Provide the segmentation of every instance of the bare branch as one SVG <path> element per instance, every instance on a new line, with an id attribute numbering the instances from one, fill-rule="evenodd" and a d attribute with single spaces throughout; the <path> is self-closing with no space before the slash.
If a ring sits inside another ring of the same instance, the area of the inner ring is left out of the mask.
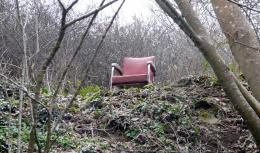
<path id="1" fill-rule="evenodd" d="M 176 2 L 180 8 L 181 12 L 185 14 L 185 19 L 181 16 L 175 8 L 170 4 L 169 0 L 155 0 L 160 7 L 167 13 L 190 38 L 203 54 L 212 67 L 220 82 L 223 86 L 225 91 L 230 98 L 233 104 L 247 123 L 248 127 L 255 139 L 258 146 L 260 143 L 260 137 L 257 136 L 260 134 L 260 120 L 258 115 L 250 105 L 247 100 L 241 92 L 236 83 L 232 75 L 232 74 L 227 66 L 218 54 L 216 48 L 211 44 L 209 34 L 205 31 L 200 29 L 200 27 L 203 27 L 202 24 L 198 18 L 190 5 L 187 0 L 177 1 Z"/>
<path id="2" fill-rule="evenodd" d="M 243 7 L 255 12 L 260 13 L 260 11 L 250 7 L 246 5 L 244 5 L 240 3 L 236 2 L 232 0 L 226 0 L 228 1 L 239 6 L 239 7 Z"/>
<path id="3" fill-rule="evenodd" d="M 58 2 L 63 11 L 65 11 L 66 10 L 64 5 L 63 4 L 60 0 L 58 0 Z"/>
<path id="4" fill-rule="evenodd" d="M 255 33 L 259 44 L 260 44 L 260 39 L 258 30 L 255 24 L 254 23 L 252 18 L 250 14 L 251 14 L 251 11 L 248 12 L 245 8 L 242 8 L 243 11 L 246 15 L 249 21 L 249 22 L 253 28 L 253 29 Z"/>
<path id="5" fill-rule="evenodd" d="M 0 76 L 4 78 L 6 80 L 11 83 L 15 86 L 17 87 L 24 92 L 25 92 L 28 97 L 34 101 L 32 102 L 35 102 L 39 104 L 45 108 L 48 112 L 48 115 L 50 113 L 48 107 L 46 106 L 42 103 L 34 98 L 28 90 L 27 88 L 21 85 L 20 85 L 16 82 L 3 74 L 0 73 Z"/>
<path id="6" fill-rule="evenodd" d="M 178 11 L 167 1 L 155 0 L 158 4 L 174 21 L 185 33 L 187 35 L 193 40 L 199 40 L 202 38 L 199 38 L 196 34 L 196 33 L 193 29 L 186 21 Z"/>
<path id="7" fill-rule="evenodd" d="M 93 24 L 94 21 L 98 14 L 98 12 L 96 12 L 89 23 L 87 28 L 81 38 L 80 42 L 77 47 L 76 50 L 73 55 L 66 67 L 62 74 L 57 86 L 57 87 L 53 95 L 53 97 L 51 101 L 50 113 L 52 114 L 52 105 L 58 94 L 61 86 L 62 82 L 64 79 L 68 71 L 79 52 L 80 51 L 86 37 L 90 29 Z M 45 152 L 48 152 L 51 148 L 52 143 L 51 142 L 52 131 L 51 126 L 52 117 L 51 115 L 47 122 L 47 137 L 45 147 Z M 100 5 L 100 7 L 104 4 L 105 0 L 103 0 Z"/>
<path id="8" fill-rule="evenodd" d="M 65 10 L 68 11 L 78 2 L 78 1 L 79 0 L 75 0 L 75 1 L 71 3 L 71 5 Z"/>
<path id="9" fill-rule="evenodd" d="M 55 99 L 58 93 L 61 86 L 62 81 L 64 80 L 65 76 L 67 73 L 67 72 L 69 69 L 72 63 L 75 59 L 81 49 L 82 46 L 84 42 L 85 38 L 89 32 L 90 29 L 94 21 L 98 14 L 98 12 L 96 12 L 89 23 L 87 28 L 83 34 L 80 40 L 80 42 L 76 49 L 76 50 L 73 55 L 66 67 L 63 73 L 62 74 L 57 86 L 57 87 L 54 93 L 53 99 Z M 99 7 L 100 7 L 104 4 L 105 0 L 103 0 L 100 5 Z"/>
<path id="10" fill-rule="evenodd" d="M 89 13 L 78 18 L 73 20 L 65 25 L 67 26 L 65 27 L 68 27 L 79 21 L 89 17 L 99 11 L 100 11 L 109 6 L 115 2 L 119 0 L 114 0 L 110 2 L 109 2 L 106 4 L 90 12 Z"/>
<path id="11" fill-rule="evenodd" d="M 54 131 L 59 123 L 67 112 L 75 100 L 84 84 L 85 80 L 87 79 L 89 75 L 88 74 L 91 67 L 96 57 L 100 51 L 101 47 L 108 32 L 114 21 L 116 17 L 123 5 L 125 1 L 126 0 L 123 0 L 121 4 L 111 20 L 103 35 L 101 40 L 97 46 L 97 47 L 91 60 L 85 67 L 86 67 L 86 71 L 84 72 L 83 81 L 82 79 L 81 83 L 74 94 L 72 98 L 69 102 L 68 104 L 62 113 L 58 118 L 54 124 L 52 131 Z"/>
<path id="12" fill-rule="evenodd" d="M 259 117 L 260 117 L 260 104 L 248 91 L 241 83 L 233 73 L 233 77 L 239 89 L 245 98 L 248 102 L 251 107 L 252 107 Z"/>
<path id="13" fill-rule="evenodd" d="M 20 13 L 19 4 L 19 0 L 15 0 L 16 4 L 15 2 L 16 8 L 17 19 L 20 27 L 22 30 L 22 26 Z"/>

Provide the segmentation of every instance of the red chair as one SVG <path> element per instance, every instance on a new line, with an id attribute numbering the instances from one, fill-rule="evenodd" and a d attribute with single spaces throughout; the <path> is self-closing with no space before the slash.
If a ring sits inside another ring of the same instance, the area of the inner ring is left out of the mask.
<path id="1" fill-rule="evenodd" d="M 116 63 L 112 63 L 111 80 L 110 87 L 112 90 L 113 86 L 138 86 L 142 86 L 154 82 L 154 78 L 156 70 L 154 63 L 155 59 L 154 55 L 149 57 L 135 58 L 130 57 L 124 58 L 123 63 L 123 69 Z"/>

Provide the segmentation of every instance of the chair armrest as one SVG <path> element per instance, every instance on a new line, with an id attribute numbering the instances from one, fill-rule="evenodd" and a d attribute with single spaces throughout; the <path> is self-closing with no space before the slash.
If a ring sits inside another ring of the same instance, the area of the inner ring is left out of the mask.
<path id="1" fill-rule="evenodd" d="M 121 66 L 116 63 L 112 63 L 111 66 L 115 68 L 116 71 L 117 69 L 117 72 L 121 75 L 123 75 L 123 72 L 121 67 L 119 67 Z"/>
<path id="2" fill-rule="evenodd" d="M 155 76 L 156 68 L 153 62 L 151 61 L 147 61 L 147 65 L 150 65 L 151 67 L 151 69 L 154 73 Z"/>

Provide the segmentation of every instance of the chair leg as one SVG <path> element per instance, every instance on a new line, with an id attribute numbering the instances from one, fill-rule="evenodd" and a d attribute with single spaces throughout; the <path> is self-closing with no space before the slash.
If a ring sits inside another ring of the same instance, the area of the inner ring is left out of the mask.
<path id="1" fill-rule="evenodd" d="M 112 82 L 112 78 L 114 74 L 114 67 L 112 67 L 111 72 L 110 85 L 110 90 L 112 90 L 113 86 Z"/>
<path id="2" fill-rule="evenodd" d="M 151 79 L 150 74 L 151 73 L 150 70 L 151 66 L 150 68 L 151 65 L 150 64 L 146 65 L 148 66 L 148 79 L 147 77 L 148 81 L 148 85 L 149 84 L 151 83 Z"/>

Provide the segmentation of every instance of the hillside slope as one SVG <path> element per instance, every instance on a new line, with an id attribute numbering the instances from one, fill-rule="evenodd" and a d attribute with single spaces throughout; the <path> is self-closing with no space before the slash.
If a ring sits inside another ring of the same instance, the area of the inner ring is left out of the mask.
<path id="1" fill-rule="evenodd" d="M 183 79 L 179 81 L 178 85 L 166 86 L 156 87 L 158 86 L 149 85 L 142 89 L 138 88 L 133 88 L 112 92 L 105 92 L 102 98 L 90 103 L 91 109 L 86 109 L 80 114 L 74 115 L 70 120 L 74 125 L 78 135 L 82 138 L 93 137 L 87 140 L 92 142 L 82 148 L 83 152 L 87 152 L 91 150 L 101 152 L 257 152 L 256 146 L 242 119 L 235 110 L 221 87 L 217 85 L 214 79 L 206 77 L 202 77 L 196 78 L 192 77 Z"/>
<path id="2" fill-rule="evenodd" d="M 222 89 L 213 78 L 203 76 L 198 78 L 192 77 L 183 79 L 176 85 L 160 86 L 148 85 L 143 88 L 134 88 L 111 91 L 102 90 L 98 87 L 89 87 L 82 90 L 81 96 L 72 107 L 59 127 L 59 131 L 61 135 L 54 146 L 51 152 L 79 152 L 83 153 L 108 152 L 178 152 L 186 153 L 187 152 L 197 153 L 202 152 L 209 152 L 213 153 L 220 152 L 250 152 L 258 152 L 252 137 L 242 119 L 237 113 Z M 39 110 L 39 114 L 40 118 L 39 123 L 44 128 L 46 117 L 44 111 Z M 60 109 L 64 108 L 64 103 L 60 103 L 56 105 L 58 115 Z M 40 143 L 45 136 L 39 134 Z M 67 98 L 61 97 L 64 101 L 70 100 L 70 95 Z M 28 138 L 24 137 L 25 145 Z M 0 141 L 2 146 L 4 142 Z"/>

